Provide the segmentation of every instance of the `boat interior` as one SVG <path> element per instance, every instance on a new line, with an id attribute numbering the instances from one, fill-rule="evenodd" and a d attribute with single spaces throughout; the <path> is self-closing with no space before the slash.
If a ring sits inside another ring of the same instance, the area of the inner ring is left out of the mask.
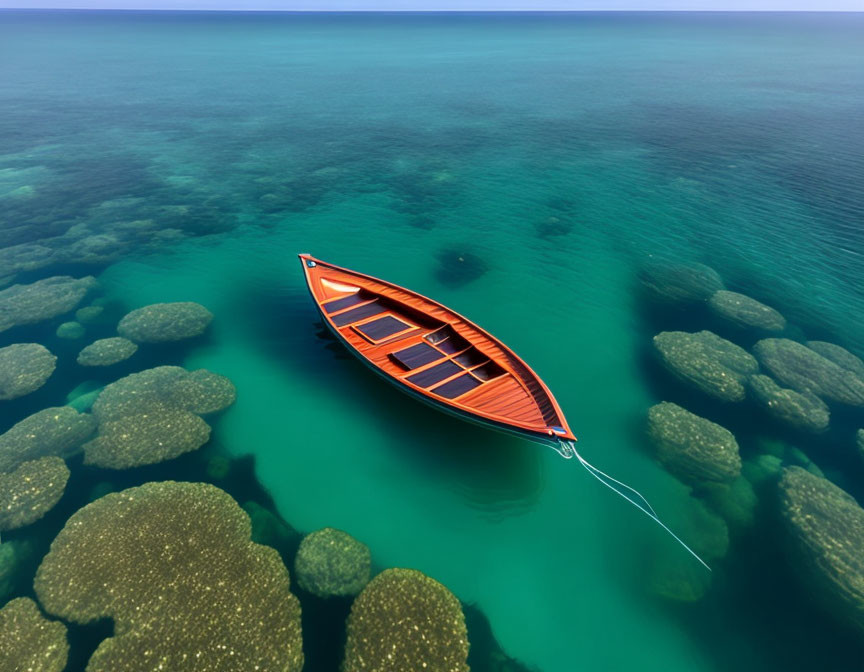
<path id="1" fill-rule="evenodd" d="M 429 396 L 490 418 L 523 425 L 527 429 L 542 431 L 561 423 L 549 397 L 533 375 L 515 358 L 510 358 L 494 340 L 461 320 L 436 319 L 423 304 L 412 308 L 411 302 L 423 302 L 412 295 L 389 296 L 345 283 L 343 278 L 323 278 L 319 279 L 326 295 L 320 303 L 322 309 L 345 340 L 381 370 Z M 482 351 L 485 345 L 495 354 L 495 360 Z"/>

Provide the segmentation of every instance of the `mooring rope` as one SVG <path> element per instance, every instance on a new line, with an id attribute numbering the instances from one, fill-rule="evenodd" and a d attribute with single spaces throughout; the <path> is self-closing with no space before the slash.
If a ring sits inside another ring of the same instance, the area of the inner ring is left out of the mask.
<path id="1" fill-rule="evenodd" d="M 571 451 L 583 467 L 593 476 L 605 486 L 632 504 L 659 525 L 710 572 L 711 569 L 696 553 L 662 522 L 644 496 L 633 488 L 606 474 L 589 463 L 580 455 L 571 442 L 561 441 L 563 454 Z M 635 494 L 644 506 L 610 483 L 607 481 L 612 481 Z"/>

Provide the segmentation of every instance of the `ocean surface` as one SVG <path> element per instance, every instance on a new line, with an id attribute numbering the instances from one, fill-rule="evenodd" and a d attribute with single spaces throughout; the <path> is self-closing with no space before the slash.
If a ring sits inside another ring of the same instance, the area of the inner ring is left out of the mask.
<path id="1" fill-rule="evenodd" d="M 745 459 L 782 440 L 801 449 L 826 475 L 863 501 L 864 465 L 854 453 L 854 428 L 864 426 L 851 410 L 821 438 L 795 437 L 751 411 L 710 404 L 671 378 L 652 358 L 652 336 L 665 329 L 709 329 L 699 314 L 656 311 L 642 293 L 638 272 L 650 260 L 708 264 L 726 284 L 781 311 L 795 339 L 823 339 L 864 355 L 864 14 L 321 14 L 2 11 L 0 15 L 0 248 L 92 231 L 87 248 L 56 257 L 66 238 L 48 243 L 56 262 L 27 261 L 0 273 L 21 284 L 58 274 L 97 276 L 104 299 L 122 313 L 154 302 L 197 301 L 216 316 L 207 336 L 95 373 L 74 364 L 77 345 L 53 336 L 61 320 L 0 333 L 0 346 L 36 339 L 60 357 L 57 372 L 42 390 L 3 406 L 0 432 L 39 408 L 61 404 L 82 381 L 107 382 L 158 362 L 203 367 L 231 378 L 238 401 L 216 420 L 208 451 L 254 458 L 254 475 L 284 519 L 300 531 L 336 526 L 370 546 L 374 566 L 419 568 L 483 611 L 502 649 L 533 671 L 860 670 L 864 637 L 830 620 L 782 543 L 773 490 L 760 491 L 755 524 L 732 534 L 726 556 L 712 560 L 711 588 L 696 602 L 664 599 L 650 576 L 657 563 L 672 563 L 695 575 L 703 571 L 652 522 L 551 450 L 459 422 L 398 394 L 323 336 L 295 254 L 302 252 L 406 286 L 449 305 L 501 338 L 540 374 L 561 403 L 587 460 L 640 490 L 684 541 L 699 546 L 700 527 L 685 524 L 694 497 L 654 459 L 645 430 L 648 407 L 673 400 L 732 429 Z M 337 669 L 322 658 L 308 657 L 307 670 Z M 25 539 L 34 533 L 23 527 L 2 539 Z M 168 461 L 158 474 L 176 477 Z M 108 471 L 87 481 L 112 481 Z"/>

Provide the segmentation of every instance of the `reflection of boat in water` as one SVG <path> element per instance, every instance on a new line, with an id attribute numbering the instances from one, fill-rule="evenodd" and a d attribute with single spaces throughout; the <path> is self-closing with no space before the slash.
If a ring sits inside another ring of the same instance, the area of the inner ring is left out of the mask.
<path id="1" fill-rule="evenodd" d="M 400 286 L 321 261 L 308 254 L 299 254 L 309 290 L 327 326 L 344 345 L 374 371 L 414 397 L 439 409 L 470 421 L 550 446 L 565 458 L 575 457 L 590 474 L 642 511 L 660 525 L 706 567 L 705 563 L 662 523 L 648 502 L 638 492 L 591 465 L 575 449 L 576 440 L 551 392 L 530 367 L 500 341 L 469 320 L 441 304 Z"/>
<path id="2" fill-rule="evenodd" d="M 308 286 L 326 324 L 342 343 L 372 369 L 404 391 L 434 407 L 467 420 L 551 446 L 566 458 L 573 458 L 575 437 L 550 391 L 530 367 L 500 341 L 470 321 L 443 305 L 405 288 L 318 260 L 303 253 L 301 258 Z"/>

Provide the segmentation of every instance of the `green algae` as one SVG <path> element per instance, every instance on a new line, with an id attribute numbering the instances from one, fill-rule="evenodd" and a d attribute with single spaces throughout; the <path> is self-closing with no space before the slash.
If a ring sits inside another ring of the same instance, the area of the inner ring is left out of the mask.
<path id="1" fill-rule="evenodd" d="M 0 669 L 9 672 L 62 672 L 66 666 L 69 648 L 66 636 L 66 628 L 62 623 L 45 619 L 40 612 L 35 602 L 28 598 L 18 598 L 7 603 L 0 611 Z"/>
<path id="2" fill-rule="evenodd" d="M 251 528 L 249 518 L 230 496 L 213 486 L 200 483 L 155 482 L 102 497 L 74 514 L 53 542 L 36 575 L 34 587 L 41 604 L 50 613 L 77 624 L 110 617 L 115 623 L 114 635 L 100 643 L 87 665 L 88 672 L 117 672 L 150 669 L 234 671 L 239 669 L 299 672 L 303 665 L 299 603 L 289 590 L 289 574 L 275 550 L 250 542 Z"/>

